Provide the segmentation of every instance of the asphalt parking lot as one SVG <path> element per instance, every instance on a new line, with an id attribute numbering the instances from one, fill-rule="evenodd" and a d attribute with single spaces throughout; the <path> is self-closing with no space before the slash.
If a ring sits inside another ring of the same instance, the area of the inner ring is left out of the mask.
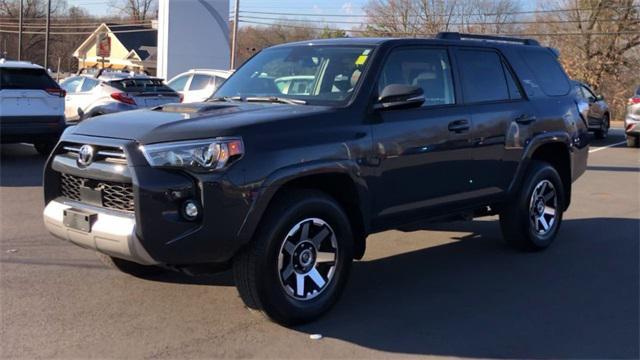
<path id="1" fill-rule="evenodd" d="M 554 246 L 542 253 L 520 253 L 503 246 L 496 218 L 427 226 L 424 230 L 407 233 L 391 231 L 370 236 L 366 258 L 354 264 L 352 275 L 343 298 L 329 314 L 317 322 L 292 329 L 283 328 L 244 308 L 236 293 L 230 273 L 192 278 L 175 273 L 147 279 L 134 278 L 105 268 L 92 253 L 51 237 L 42 224 L 41 158 L 27 145 L 5 145 L 1 147 L 0 190 L 1 241 L 0 246 L 0 358 L 193 358 L 248 357 L 273 358 L 361 358 L 421 355 L 484 358 L 639 358 L 640 150 L 625 147 L 621 129 L 613 129 L 606 141 L 593 141 L 588 170 L 574 185 L 573 201 Z M 309 334 L 323 334 L 322 340 L 310 340 Z"/>

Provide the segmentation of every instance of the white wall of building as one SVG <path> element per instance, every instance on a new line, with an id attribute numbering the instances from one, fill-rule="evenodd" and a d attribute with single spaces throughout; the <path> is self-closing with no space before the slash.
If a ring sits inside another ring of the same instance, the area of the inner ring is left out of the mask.
<path id="1" fill-rule="evenodd" d="M 196 68 L 229 69 L 230 65 L 230 41 L 228 24 L 229 10 L 229 0 L 159 0 L 158 33 L 157 75 L 168 80 L 174 76 L 189 69 Z"/>

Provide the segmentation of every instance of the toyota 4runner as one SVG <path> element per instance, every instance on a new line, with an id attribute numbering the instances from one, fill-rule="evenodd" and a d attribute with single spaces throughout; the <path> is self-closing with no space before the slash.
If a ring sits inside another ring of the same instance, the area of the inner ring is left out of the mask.
<path id="1" fill-rule="evenodd" d="M 364 257 L 367 235 L 432 219 L 444 220 L 498 214 L 505 241 L 523 250 L 541 250 L 552 244 L 571 199 L 571 183 L 585 171 L 588 151 L 588 127 L 580 116 L 572 86 L 557 59 L 557 51 L 539 45 L 535 40 L 443 33 L 433 39 L 333 39 L 285 44 L 262 50 L 237 70 L 206 103 L 172 104 L 92 118 L 67 129 L 48 160 L 44 173 L 45 225 L 53 235 L 97 252 L 104 262 L 126 273 L 142 275 L 168 269 L 194 274 L 232 266 L 239 295 L 248 307 L 259 309 L 281 324 L 294 324 L 312 320 L 325 312 L 338 300 L 347 280 L 352 260 Z"/>

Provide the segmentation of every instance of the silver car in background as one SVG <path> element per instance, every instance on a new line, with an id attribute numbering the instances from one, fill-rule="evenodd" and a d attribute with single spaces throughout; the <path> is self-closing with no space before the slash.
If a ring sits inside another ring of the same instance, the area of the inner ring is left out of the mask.
<path id="1" fill-rule="evenodd" d="M 203 69 L 191 69 L 174 77 L 167 82 L 168 86 L 181 94 L 185 103 L 202 102 L 211 97 L 219 86 L 233 73 L 229 70 Z"/>
<path id="2" fill-rule="evenodd" d="M 139 73 L 107 71 L 99 71 L 94 74 L 81 74 L 70 77 L 61 82 L 61 86 L 67 93 L 65 100 L 65 117 L 68 122 L 75 122 L 95 116 L 112 113 L 162 105 L 168 103 L 175 103 L 183 101 L 181 95 L 163 83 L 162 79 Z"/>
<path id="3" fill-rule="evenodd" d="M 640 147 L 640 86 L 638 86 L 635 91 L 635 92 L 631 98 L 629 98 L 625 116 L 624 125 L 627 143 L 628 147 Z"/>

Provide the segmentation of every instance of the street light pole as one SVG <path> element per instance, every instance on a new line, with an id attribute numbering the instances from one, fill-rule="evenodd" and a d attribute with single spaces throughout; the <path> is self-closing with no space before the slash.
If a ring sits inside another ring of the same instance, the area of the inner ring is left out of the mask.
<path id="1" fill-rule="evenodd" d="M 232 33 L 231 54 L 231 69 L 235 69 L 236 65 L 236 60 L 237 38 L 238 27 L 239 15 L 239 0 L 235 0 L 234 21 Z"/>
<path id="2" fill-rule="evenodd" d="M 18 47 L 18 57 L 17 55 L 18 60 L 21 60 L 22 51 L 22 47 L 23 27 L 23 0 L 20 0 L 19 7 L 19 26 Z"/>
<path id="3" fill-rule="evenodd" d="M 46 28 L 45 40 L 44 59 L 44 67 L 46 71 L 48 68 L 49 42 L 50 32 L 50 26 L 51 4 L 51 0 L 47 0 L 47 7 Z"/>

